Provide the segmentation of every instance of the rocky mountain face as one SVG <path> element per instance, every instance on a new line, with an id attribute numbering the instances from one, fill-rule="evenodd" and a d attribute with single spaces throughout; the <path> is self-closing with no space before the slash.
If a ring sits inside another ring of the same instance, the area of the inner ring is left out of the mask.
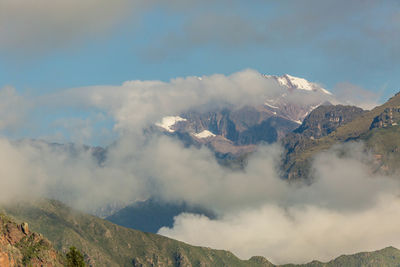
<path id="1" fill-rule="evenodd" d="M 253 151 L 256 145 L 262 142 L 268 143 L 272 143 L 282 139 L 286 134 L 291 132 L 299 126 L 304 118 L 314 109 L 322 103 L 334 99 L 331 93 L 316 84 L 303 79 L 288 75 L 280 76 L 275 76 L 265 75 L 264 78 L 274 81 L 281 91 L 269 99 L 265 99 L 264 104 L 259 106 L 247 106 L 239 108 L 229 107 L 211 109 L 191 110 L 184 112 L 178 116 L 169 116 L 165 117 L 153 126 L 153 130 L 161 131 L 169 135 L 176 136 L 182 140 L 188 145 L 205 145 L 209 147 L 219 155 L 224 155 L 224 157 L 231 155 L 235 156 Z"/>
<path id="2" fill-rule="evenodd" d="M 304 120 L 300 127 L 293 131 L 295 133 L 301 134 L 305 137 L 313 139 L 317 139 L 328 135 L 334 131 L 339 127 L 351 121 L 355 118 L 361 115 L 366 111 L 358 107 L 353 106 L 333 105 L 321 105 L 311 112 Z"/>
<path id="3" fill-rule="evenodd" d="M 10 218 L 0 213 L 0 267 L 23 266 L 63 266 L 63 258 L 52 246 L 50 242 L 40 234 L 30 231 L 29 228 L 28 223 L 17 224 Z"/>
<path id="4" fill-rule="evenodd" d="M 296 129 L 281 140 L 284 149 L 282 163 L 282 167 L 284 171 L 284 177 L 291 179 L 308 176 L 308 168 L 296 162 L 298 155 L 304 152 L 321 138 L 327 136 L 343 125 L 350 122 L 366 112 L 360 108 L 354 106 L 332 105 L 322 105 L 312 111 L 304 120 L 301 126 Z"/>
<path id="5" fill-rule="evenodd" d="M 389 107 L 391 108 L 386 108 L 380 115 L 376 116 L 371 124 L 370 129 L 379 128 L 385 128 L 397 125 L 400 123 L 400 107 Z"/>

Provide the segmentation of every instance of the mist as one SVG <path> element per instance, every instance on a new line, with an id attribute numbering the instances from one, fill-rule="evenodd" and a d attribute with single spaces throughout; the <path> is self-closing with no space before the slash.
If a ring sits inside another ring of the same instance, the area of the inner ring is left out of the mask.
<path id="1" fill-rule="evenodd" d="M 209 106 L 232 106 L 237 108 L 247 105 L 263 104 L 266 98 L 281 93 L 282 88 L 252 69 L 228 75 L 216 75 L 173 79 L 169 82 L 153 81 L 129 81 L 119 86 L 97 86 L 68 89 L 57 93 L 30 98 L 25 97 L 10 89 L 4 89 L 2 94 L 7 98 L 0 107 L 9 112 L 4 112 L 1 120 L 3 129 L 29 127 L 27 120 L 34 120 L 35 110 L 42 109 L 55 111 L 68 108 L 94 111 L 95 117 L 102 113 L 114 120 L 113 130 L 118 137 L 107 145 L 106 157 L 100 161 L 93 153 L 95 148 L 84 146 L 78 142 L 74 144 L 57 145 L 46 140 L 28 139 L 16 140 L 3 135 L 0 139 L 0 188 L 7 188 L 0 196 L 0 201 L 5 202 L 36 197 L 55 198 L 77 209 L 92 213 L 109 205 L 115 204 L 123 206 L 139 200 L 154 198 L 170 203 L 179 203 L 183 202 L 213 211 L 216 215 L 216 219 L 190 214 L 182 214 L 176 217 L 174 227 L 160 229 L 158 233 L 192 244 L 230 250 L 243 259 L 260 254 L 275 263 L 301 263 L 313 260 L 329 260 L 341 254 L 378 249 L 388 246 L 400 246 L 400 240 L 397 236 L 400 215 L 398 209 L 400 184 L 397 176 L 389 177 L 370 171 L 374 159 L 361 143 L 349 143 L 335 146 L 315 157 L 312 164 L 312 183 L 289 183 L 279 176 L 282 150 L 278 144 L 260 145 L 254 153 L 249 156 L 247 165 L 244 170 L 235 171 L 218 164 L 212 151 L 205 147 L 185 147 L 179 140 L 159 134 L 151 135 L 143 134 L 143 129 L 169 115 L 178 115 L 188 109 L 199 109 Z M 13 105 L 7 105 L 7 99 L 14 101 L 9 103 L 29 103 L 28 110 L 13 118 Z M 86 140 L 90 140 L 99 131 L 88 119 L 83 128 Z M 82 123 L 68 125 L 73 132 L 82 130 Z M 310 101 L 319 103 L 327 99 L 314 94 Z M 305 96 L 291 101 L 307 101 Z"/>
<path id="2" fill-rule="evenodd" d="M 276 264 L 293 263 L 304 263 L 314 260 L 328 261 L 343 254 L 348 254 L 364 251 L 369 251 L 390 246 L 400 246 L 400 239 L 397 234 L 397 226 L 400 221 L 399 204 L 399 177 L 386 177 L 370 172 L 371 157 L 364 151 L 362 143 L 351 143 L 330 150 L 316 156 L 312 166 L 316 179 L 311 185 L 286 183 L 279 179 L 277 175 L 267 176 L 265 169 L 270 167 L 268 158 L 255 156 L 252 160 L 260 162 L 249 165 L 243 178 L 245 182 L 248 173 L 257 173 L 263 182 L 257 186 L 270 189 L 263 195 L 259 195 L 263 200 L 256 206 L 250 197 L 247 206 L 230 207 L 219 213 L 219 218 L 215 220 L 202 216 L 190 214 L 182 214 L 176 217 L 173 228 L 161 228 L 158 233 L 192 244 L 230 250 L 240 257 L 246 259 L 255 255 L 262 255 Z M 237 190 L 248 190 L 253 199 L 259 192 L 249 190 L 249 186 L 245 187 L 237 183 Z M 223 189 L 225 199 L 232 197 L 231 189 L 227 187 Z M 337 150 L 349 152 L 346 156 L 341 155 Z M 235 205 L 234 201 L 230 200 L 231 205 Z M 242 198 L 241 204 L 247 202 Z"/>
<path id="3" fill-rule="evenodd" d="M 160 234 L 192 244 L 229 250 L 244 259 L 260 254 L 275 263 L 302 263 L 316 259 L 325 261 L 345 253 L 379 249 L 388 246 L 400 246 L 400 239 L 397 234 L 400 215 L 398 210 L 400 185 L 398 178 L 381 176 L 370 171 L 370 156 L 365 154 L 362 143 L 347 144 L 318 155 L 313 164 L 315 180 L 311 185 L 299 183 L 290 184 L 278 176 L 280 147 L 276 145 L 262 146 L 249 160 L 248 166 L 242 171 L 233 171 L 219 165 L 214 158 L 212 152 L 205 148 L 186 148 L 176 140 L 166 137 L 155 137 L 139 145 L 124 139 L 112 148 L 106 161 L 99 165 L 88 150 L 81 149 L 69 154 L 64 149 L 54 148 L 45 143 L 29 142 L 11 143 L 3 138 L 0 143 L 0 161 L 6 164 L 1 173 L 1 187 L 7 189 L 1 196 L 1 201 L 16 201 L 22 198 L 41 197 L 55 198 L 81 210 L 92 212 L 111 203 L 125 204 L 149 198 L 157 198 L 169 203 L 186 203 L 203 207 L 216 213 L 217 218 L 213 220 L 200 215 L 182 214 L 175 218 L 174 228 L 160 228 Z M 345 156 L 337 151 L 349 151 Z"/>

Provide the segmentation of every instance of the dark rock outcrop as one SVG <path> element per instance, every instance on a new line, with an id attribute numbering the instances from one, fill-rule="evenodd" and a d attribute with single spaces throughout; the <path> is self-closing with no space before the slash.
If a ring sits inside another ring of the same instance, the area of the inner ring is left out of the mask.
<path id="1" fill-rule="evenodd" d="M 310 159 L 304 159 L 300 156 L 311 147 L 315 145 L 320 138 L 327 136 L 343 125 L 349 123 L 366 112 L 362 109 L 354 106 L 332 105 L 323 105 L 313 110 L 304 120 L 301 126 L 281 140 L 284 149 L 282 161 L 282 176 L 291 180 L 301 177 L 305 178 L 310 176 Z"/>
<path id="2" fill-rule="evenodd" d="M 384 128 L 397 125 L 400 123 L 400 107 L 393 107 L 391 108 L 386 108 L 380 115 L 376 116 L 371 124 L 370 129 L 379 128 Z"/>
<path id="3" fill-rule="evenodd" d="M 301 134 L 306 137 L 317 139 L 330 134 L 339 127 L 351 121 L 355 118 L 361 115 L 366 111 L 358 107 L 353 106 L 333 105 L 323 105 L 318 107 L 309 114 L 304 120 L 301 126 L 293 132 Z"/>

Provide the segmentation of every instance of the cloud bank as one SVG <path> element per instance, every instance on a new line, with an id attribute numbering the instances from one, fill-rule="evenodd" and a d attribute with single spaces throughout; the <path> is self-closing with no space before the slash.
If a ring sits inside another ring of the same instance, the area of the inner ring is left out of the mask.
<path id="1" fill-rule="evenodd" d="M 217 75 L 174 79 L 169 82 L 153 81 L 129 81 L 120 86 L 100 86 L 69 89 L 55 94 L 35 97 L 29 107 L 34 110 L 39 107 L 54 111 L 67 108 L 100 112 L 113 118 L 119 138 L 108 147 L 105 159 L 98 150 L 79 145 L 60 145 L 34 140 L 12 141 L 4 137 L 0 138 L 0 164 L 5 167 L 0 169 L 0 188 L 8 188 L 0 196 L 0 201 L 13 201 L 20 198 L 42 196 L 59 199 L 74 207 L 91 212 L 111 204 L 124 204 L 153 197 L 169 203 L 185 202 L 214 211 L 218 215 L 215 220 L 189 214 L 183 214 L 177 217 L 173 229 L 162 228 L 159 233 L 194 244 L 231 250 L 243 259 L 257 254 L 265 256 L 275 263 L 302 262 L 314 259 L 327 260 L 344 253 L 376 249 L 391 245 L 400 246 L 400 239 L 396 237 L 400 215 L 396 210 L 400 186 L 398 177 L 386 177 L 370 172 L 370 166 L 373 159 L 360 143 L 353 143 L 335 147 L 319 155 L 313 162 L 314 183 L 310 185 L 299 183 L 290 184 L 279 178 L 279 165 L 281 157 L 281 148 L 277 145 L 260 146 L 257 152 L 250 156 L 247 167 L 241 171 L 234 171 L 221 166 L 216 161 L 211 151 L 206 148 L 185 147 L 178 141 L 165 136 L 153 136 L 143 135 L 142 129 L 166 115 L 175 115 L 188 109 L 219 105 L 241 106 L 262 104 L 266 98 L 282 92 L 280 87 L 252 69 L 229 75 Z M 58 118 L 58 122 L 73 132 L 82 129 L 77 138 L 87 138 L 95 132 L 90 126 L 90 120 L 62 120 Z M 3 89 L 5 114 L 14 114 L 12 107 L 29 99 L 18 95 L 13 89 Z M 1 120 L 13 122 L 3 125 L 13 125 L 15 120 L 4 115 Z"/>
<path id="2" fill-rule="evenodd" d="M 273 262 L 279 264 L 291 262 L 304 263 L 317 259 L 327 261 L 342 254 L 373 250 L 391 245 L 400 246 L 400 239 L 396 234 L 396 226 L 400 220 L 398 209 L 399 201 L 398 194 L 400 189 L 398 177 L 385 177 L 371 173 L 368 165 L 372 160 L 363 150 L 363 144 L 354 143 L 333 148 L 329 151 L 318 155 L 313 164 L 316 180 L 312 185 L 289 185 L 278 178 L 276 166 L 270 158 L 263 156 L 255 156 L 241 178 L 244 183 L 253 184 L 252 173 L 257 173 L 261 182 L 254 187 L 261 187 L 265 194 L 236 182 L 229 184 L 238 191 L 232 191 L 232 187 L 224 187 L 223 196 L 232 205 L 227 209 L 223 209 L 218 219 L 211 220 L 203 216 L 188 214 L 182 214 L 175 218 L 175 223 L 173 229 L 163 228 L 158 233 L 193 244 L 231 250 L 242 258 L 248 258 L 254 255 L 263 255 Z M 248 203 L 245 207 L 239 205 L 233 208 L 236 203 L 230 199 L 235 197 L 233 192 L 247 191 L 251 197 L 241 199 L 240 204 Z M 261 199 L 257 206 L 252 200 L 257 194 Z M 202 192 L 213 190 L 202 187 L 198 187 Z M 273 169 L 276 173 L 271 173 L 271 164 Z M 342 157 L 343 152 L 348 155 Z M 222 179 L 212 177 L 218 181 Z"/>
<path id="3" fill-rule="evenodd" d="M 0 162 L 5 163 L 0 171 L 1 178 L 0 186 L 7 189 L 1 196 L 2 201 L 31 197 L 44 196 L 58 199 L 80 209 L 92 211 L 110 204 L 121 204 L 153 197 L 169 203 L 185 202 L 212 210 L 218 215 L 214 221 L 198 215 L 182 214 L 175 218 L 173 229 L 163 228 L 158 233 L 192 244 L 230 250 L 244 259 L 254 255 L 263 255 L 275 263 L 306 262 L 314 259 L 328 260 L 341 254 L 382 248 L 391 245 L 400 247 L 400 239 L 397 234 L 400 215 L 398 210 L 400 185 L 397 177 L 383 177 L 369 171 L 370 158 L 363 150 L 362 144 L 352 144 L 337 148 L 319 155 L 313 165 L 316 180 L 312 185 L 290 184 L 279 178 L 278 171 L 279 147 L 274 145 L 262 147 L 249 160 L 249 165 L 241 172 L 229 170 L 217 164 L 211 152 L 206 149 L 185 148 L 178 142 L 166 137 L 158 137 L 154 139 L 137 141 L 128 138 L 121 140 L 111 148 L 106 160 L 99 165 L 90 151 L 79 147 L 74 148 L 51 146 L 36 141 L 12 143 L 5 139 L 0 140 Z"/>

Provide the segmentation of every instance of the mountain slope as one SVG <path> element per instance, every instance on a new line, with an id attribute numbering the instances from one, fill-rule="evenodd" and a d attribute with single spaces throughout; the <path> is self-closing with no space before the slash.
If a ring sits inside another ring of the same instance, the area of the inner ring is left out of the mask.
<path id="1" fill-rule="evenodd" d="M 241 260 L 228 251 L 193 246 L 155 234 L 145 233 L 116 225 L 96 217 L 75 211 L 57 201 L 49 200 L 16 203 L 3 205 L 2 209 L 17 220 L 28 221 L 32 229 L 40 231 L 53 242 L 60 251 L 65 251 L 69 246 L 74 245 L 84 253 L 86 261 L 92 266 L 224 266 L 253 267 L 262 266 L 269 267 L 274 265 L 264 258 L 259 256 L 246 260 Z M 400 250 L 390 247 L 379 251 L 360 253 L 353 255 L 341 256 L 327 263 L 315 261 L 307 264 L 297 265 L 290 264 L 282 266 L 319 266 L 323 267 L 350 266 L 400 266 Z"/>
<path id="2" fill-rule="evenodd" d="M 289 146 L 286 150 L 286 154 L 284 155 L 285 161 L 283 169 L 289 179 L 293 179 L 303 177 L 307 175 L 310 164 L 313 158 L 317 153 L 328 149 L 335 144 L 355 140 L 361 140 L 366 141 L 367 148 L 372 150 L 373 154 L 376 148 L 373 137 L 377 138 L 379 137 L 373 133 L 379 133 L 380 139 L 385 140 L 384 143 L 388 142 L 392 138 L 399 140 L 400 135 L 395 121 L 392 122 L 394 123 L 382 128 L 377 128 L 373 126 L 379 117 L 389 109 L 398 109 L 400 106 L 400 94 L 396 94 L 384 104 L 375 108 L 370 111 L 360 114 L 350 121 L 340 126 L 328 135 L 322 137 L 318 139 L 311 139 L 303 137 L 303 141 L 297 149 Z M 384 155 L 388 153 L 391 155 L 399 149 L 398 143 L 392 148 L 386 146 Z M 380 149 L 384 149 L 382 145 Z M 394 163 L 393 167 L 397 167 Z"/>
<path id="3" fill-rule="evenodd" d="M 321 105 L 312 111 L 304 120 L 301 126 L 294 130 L 294 133 L 299 133 L 308 138 L 317 139 L 328 135 L 334 131 L 339 127 L 348 123 L 364 113 L 365 111 L 362 109 L 354 106 L 332 105 Z"/>
<path id="4" fill-rule="evenodd" d="M 281 139 L 288 133 L 294 130 L 309 113 L 324 102 L 335 101 L 333 95 L 319 85 L 297 77 L 286 75 L 279 76 L 264 75 L 264 78 L 271 81 L 271 88 L 265 88 L 266 91 L 270 90 L 270 96 L 260 105 L 246 106 L 242 107 L 224 106 L 216 108 L 200 107 L 183 112 L 178 115 L 170 115 L 163 118 L 152 127 L 151 131 L 160 131 L 166 134 L 178 137 L 188 145 L 207 145 L 219 155 L 232 155 L 236 156 L 253 151 L 256 145 L 262 142 L 272 143 Z"/>
<path id="5" fill-rule="evenodd" d="M 306 264 L 300 265 L 292 265 L 294 264 L 283 265 L 286 267 L 293 267 L 297 266 L 308 267 L 362 267 L 396 267 L 400 266 L 400 250 L 393 247 L 389 247 L 384 249 L 372 252 L 363 252 L 352 255 L 343 255 L 333 260 L 326 263 L 315 261 Z"/>
<path id="6" fill-rule="evenodd" d="M 155 234 L 145 233 L 135 230 L 119 226 L 102 219 L 75 211 L 56 201 L 48 200 L 41 200 L 33 202 L 14 204 L 3 206 L 5 212 L 19 220 L 28 221 L 32 229 L 42 233 L 53 242 L 56 248 L 63 251 L 73 245 L 84 253 L 86 262 L 94 266 L 217 266 L 272 266 L 266 259 L 259 263 L 252 261 L 243 261 L 239 259 L 230 252 L 193 246 Z"/>

